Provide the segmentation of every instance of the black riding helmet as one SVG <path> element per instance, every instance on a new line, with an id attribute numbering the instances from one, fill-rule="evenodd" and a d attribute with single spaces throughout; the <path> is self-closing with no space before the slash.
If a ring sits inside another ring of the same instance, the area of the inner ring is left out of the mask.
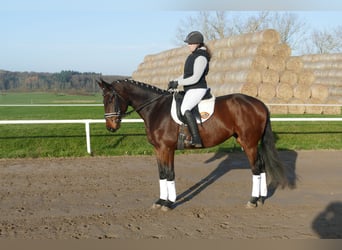
<path id="1" fill-rule="evenodd" d="M 204 42 L 204 38 L 202 34 L 198 31 L 193 31 L 189 33 L 184 41 L 185 42 L 189 44 L 202 44 Z"/>

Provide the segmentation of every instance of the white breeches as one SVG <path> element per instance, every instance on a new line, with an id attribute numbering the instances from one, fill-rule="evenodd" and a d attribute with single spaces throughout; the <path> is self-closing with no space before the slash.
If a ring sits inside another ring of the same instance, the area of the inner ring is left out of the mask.
<path id="1" fill-rule="evenodd" d="M 201 100 L 206 93 L 207 89 L 203 88 L 198 88 L 196 89 L 191 89 L 187 91 L 186 91 L 181 107 L 181 114 L 184 115 L 187 110 L 191 111 Z"/>

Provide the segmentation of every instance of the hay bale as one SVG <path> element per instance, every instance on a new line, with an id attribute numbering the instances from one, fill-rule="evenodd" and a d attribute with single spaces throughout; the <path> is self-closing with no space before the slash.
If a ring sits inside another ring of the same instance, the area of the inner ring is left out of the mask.
<path id="1" fill-rule="evenodd" d="M 315 77 L 312 71 L 310 70 L 305 70 L 301 71 L 298 75 L 298 84 L 306 85 L 310 85 L 314 83 L 315 79 Z"/>
<path id="2" fill-rule="evenodd" d="M 342 88 L 340 87 L 329 87 L 329 95 L 332 96 L 338 96 L 342 97 Z"/>
<path id="3" fill-rule="evenodd" d="M 322 101 L 326 100 L 329 95 L 329 91 L 328 87 L 324 86 L 325 85 L 316 84 L 312 84 L 310 88 L 311 88 L 311 97 Z"/>
<path id="4" fill-rule="evenodd" d="M 259 85 L 258 90 L 258 94 L 257 96 L 261 98 L 267 99 L 271 99 L 271 98 L 275 97 L 276 93 L 276 89 L 274 84 L 268 83 L 263 83 Z"/>
<path id="5" fill-rule="evenodd" d="M 225 74 L 220 72 L 217 72 L 213 73 L 209 73 L 207 76 L 207 80 L 210 85 L 221 84 L 223 84 L 225 81 Z"/>
<path id="6" fill-rule="evenodd" d="M 293 96 L 296 98 L 303 100 L 309 99 L 311 96 L 311 90 L 310 86 L 303 85 L 299 85 L 294 86 L 293 91 Z"/>
<path id="7" fill-rule="evenodd" d="M 306 100 L 305 99 L 305 104 L 313 105 L 311 106 L 306 106 L 306 113 L 309 114 L 322 114 L 323 111 L 323 107 L 318 105 L 322 104 L 322 101 L 319 100 L 314 98 L 310 98 Z M 316 106 L 317 105 L 319 106 Z"/>
<path id="8" fill-rule="evenodd" d="M 287 59 L 285 69 L 294 72 L 300 72 L 303 68 L 303 62 L 301 57 L 296 56 L 292 56 Z"/>
<path id="9" fill-rule="evenodd" d="M 265 57 L 257 55 L 258 56 L 250 56 L 232 59 L 220 60 L 216 60 L 214 65 L 213 67 L 212 62 L 210 63 L 211 69 L 218 67 L 221 70 L 227 70 L 234 71 L 247 69 L 246 70 L 254 69 L 252 70 L 263 70 L 267 68 L 267 61 Z"/>
<path id="10" fill-rule="evenodd" d="M 279 44 L 277 44 L 273 45 L 273 51 L 272 55 L 282 58 L 285 60 L 286 59 L 291 56 L 291 49 L 287 44 L 283 43 Z"/>
<path id="11" fill-rule="evenodd" d="M 342 53 L 336 53 L 332 54 L 316 54 L 304 55 L 301 57 L 302 59 L 305 63 L 306 65 L 306 62 L 312 62 L 329 61 L 327 62 L 336 61 L 342 61 Z"/>
<path id="12" fill-rule="evenodd" d="M 276 97 L 286 100 L 287 100 L 293 97 L 293 88 L 290 84 L 286 83 L 281 83 L 277 85 L 276 90 Z"/>
<path id="13" fill-rule="evenodd" d="M 323 114 L 329 114 L 340 115 L 341 113 L 341 107 L 339 106 L 327 106 L 323 107 Z M 342 104 L 342 97 L 338 97 L 334 96 L 336 97 L 328 97 L 325 102 L 325 104 Z"/>
<path id="14" fill-rule="evenodd" d="M 240 71 L 229 71 L 224 73 L 224 82 L 227 83 L 252 83 L 259 84 L 261 81 L 261 75 L 259 71 L 255 70 L 242 70 Z"/>
<path id="15" fill-rule="evenodd" d="M 299 104 L 304 104 L 304 101 L 301 99 L 293 97 L 294 98 L 290 98 L 287 102 L 289 104 L 296 104 L 294 105 L 289 105 L 288 108 L 288 113 L 291 114 L 304 114 L 306 109 L 305 106 Z"/>
<path id="16" fill-rule="evenodd" d="M 272 56 L 267 58 L 267 68 L 278 72 L 286 70 L 285 69 L 285 61 L 282 57 L 276 56 Z"/>
<path id="17" fill-rule="evenodd" d="M 267 43 L 263 43 L 259 44 L 251 44 L 247 46 L 243 45 L 239 46 L 240 47 L 235 47 L 233 53 L 234 51 L 233 57 L 235 58 L 251 56 L 255 56 L 258 55 L 268 57 L 273 55 L 273 48 Z"/>
<path id="18" fill-rule="evenodd" d="M 306 113 L 309 114 L 322 114 L 323 110 L 323 107 L 321 106 L 316 106 L 317 103 L 317 105 L 322 104 L 322 101 L 318 99 L 312 98 L 310 98 L 305 101 L 306 104 L 312 104 L 315 106 L 306 106 Z"/>
<path id="19" fill-rule="evenodd" d="M 298 78 L 298 76 L 296 72 L 294 71 L 286 70 L 282 72 L 281 71 L 279 78 L 280 76 L 280 83 L 285 83 L 289 84 L 293 86 L 293 85 L 297 84 Z"/>
<path id="20" fill-rule="evenodd" d="M 246 83 L 242 86 L 240 94 L 241 93 L 251 96 L 256 97 L 258 93 L 258 84 L 254 83 Z"/>
<path id="21" fill-rule="evenodd" d="M 226 47 L 231 48 L 237 47 L 242 45 L 251 44 L 257 44 L 262 43 L 275 44 L 280 42 L 280 35 L 276 30 L 272 29 L 269 29 L 261 31 L 252 33 L 248 33 L 240 35 L 232 36 L 221 39 L 220 40 L 210 41 L 207 44 L 211 46 L 211 47 L 220 48 Z"/>
<path id="22" fill-rule="evenodd" d="M 288 108 L 287 103 L 284 99 L 278 98 L 272 98 L 269 102 L 269 108 L 271 113 L 274 114 L 288 114 Z M 271 105 L 273 104 L 283 104 L 281 105 Z"/>
<path id="23" fill-rule="evenodd" d="M 277 84 L 279 82 L 280 76 L 279 78 L 279 73 L 276 71 L 271 69 L 267 69 L 263 71 L 262 70 L 261 77 L 262 78 L 261 81 L 262 83 L 266 83 Z"/>

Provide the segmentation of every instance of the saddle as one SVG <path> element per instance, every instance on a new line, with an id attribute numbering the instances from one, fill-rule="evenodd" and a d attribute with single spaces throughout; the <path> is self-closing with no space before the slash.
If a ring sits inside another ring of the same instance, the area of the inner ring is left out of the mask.
<path id="1" fill-rule="evenodd" d="M 202 99 L 200 103 L 194 108 L 191 111 L 196 119 L 197 123 L 200 124 L 204 122 L 209 119 L 212 115 L 214 111 L 215 102 L 215 98 L 216 97 L 211 94 L 210 89 L 208 89 L 205 95 Z M 171 108 L 171 116 L 175 122 L 181 125 L 185 123 L 183 118 L 181 114 L 180 107 L 182 103 L 185 93 L 184 91 L 174 92 Z"/>

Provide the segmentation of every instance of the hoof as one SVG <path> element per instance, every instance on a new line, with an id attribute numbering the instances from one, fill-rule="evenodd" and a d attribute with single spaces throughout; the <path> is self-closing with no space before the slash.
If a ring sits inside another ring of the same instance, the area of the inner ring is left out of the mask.
<path id="1" fill-rule="evenodd" d="M 155 203 L 154 202 L 151 208 L 154 209 L 158 209 L 162 208 L 167 201 L 162 199 L 158 199 Z"/>
<path id="2" fill-rule="evenodd" d="M 165 212 L 168 211 L 172 210 L 173 208 L 174 202 L 167 200 L 159 199 L 152 205 L 152 209 L 160 209 Z"/>
<path id="3" fill-rule="evenodd" d="M 246 205 L 246 208 L 250 209 L 251 208 L 256 208 L 257 207 L 257 203 L 253 203 L 250 201 L 248 201 Z"/>
<path id="4" fill-rule="evenodd" d="M 166 201 L 165 202 L 161 208 L 162 211 L 165 212 L 169 211 L 173 209 L 174 202 L 168 200 Z"/>
<path id="5" fill-rule="evenodd" d="M 260 207 L 262 207 L 264 204 L 266 198 L 264 197 L 260 197 L 257 202 L 257 206 Z"/>

